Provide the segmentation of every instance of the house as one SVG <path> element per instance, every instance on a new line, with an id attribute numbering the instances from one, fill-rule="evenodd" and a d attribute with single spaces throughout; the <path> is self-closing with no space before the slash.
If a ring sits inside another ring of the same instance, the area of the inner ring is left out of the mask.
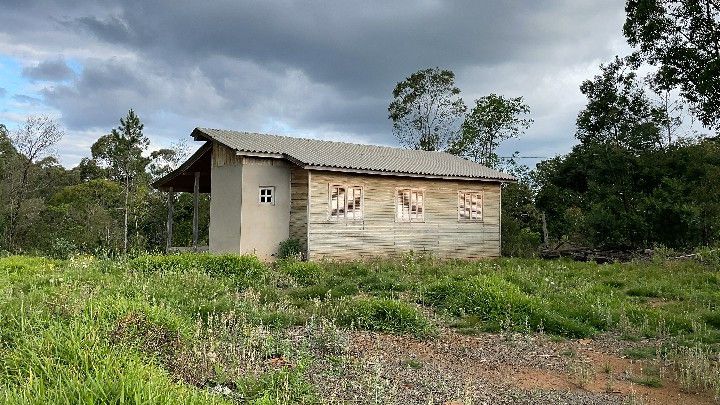
<path id="1" fill-rule="evenodd" d="M 197 245 L 197 197 L 199 193 L 210 193 L 209 251 L 214 252 L 254 253 L 266 260 L 273 259 L 280 243 L 290 238 L 298 240 L 307 259 L 352 259 L 364 257 L 391 256 L 407 251 L 428 252 L 443 258 L 474 258 L 500 256 L 501 183 L 516 181 L 512 176 L 446 153 L 316 140 L 214 129 L 197 128 L 191 133 L 195 140 L 205 142 L 199 150 L 178 168 L 153 184 L 157 189 L 169 192 L 194 192 L 196 204 L 194 220 L 193 249 L 204 250 Z M 172 198 L 168 198 L 168 234 L 172 234 Z"/>

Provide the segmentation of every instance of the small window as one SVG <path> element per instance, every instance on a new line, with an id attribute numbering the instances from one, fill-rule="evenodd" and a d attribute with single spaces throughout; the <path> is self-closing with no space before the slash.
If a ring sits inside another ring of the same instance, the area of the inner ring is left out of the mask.
<path id="1" fill-rule="evenodd" d="M 424 190 L 418 189 L 398 189 L 396 196 L 396 219 L 400 222 L 424 222 Z"/>
<path id="2" fill-rule="evenodd" d="M 269 186 L 261 186 L 259 189 L 259 203 L 262 204 L 267 204 L 274 205 L 274 191 L 275 187 Z"/>
<path id="3" fill-rule="evenodd" d="M 359 220 L 363 218 L 363 189 L 359 186 L 349 186 L 331 185 L 329 194 L 330 200 L 330 211 L 329 216 L 331 220 Z"/>
<path id="4" fill-rule="evenodd" d="M 482 192 L 474 191 L 460 191 L 458 194 L 458 219 L 461 221 L 482 221 L 483 215 L 483 197 Z"/>

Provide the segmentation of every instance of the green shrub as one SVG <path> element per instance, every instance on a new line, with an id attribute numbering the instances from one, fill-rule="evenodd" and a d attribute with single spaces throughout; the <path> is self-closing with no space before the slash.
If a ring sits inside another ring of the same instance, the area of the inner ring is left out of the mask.
<path id="1" fill-rule="evenodd" d="M 249 281 L 257 280 L 266 270 L 265 265 L 254 256 L 244 255 L 240 256 L 231 254 L 219 255 L 204 253 L 184 253 L 169 255 L 144 255 L 131 260 L 129 265 L 132 270 L 149 273 L 158 272 L 177 272 L 200 271 L 212 276 L 233 276 Z"/>
<path id="2" fill-rule="evenodd" d="M 706 264 L 715 268 L 720 268 L 720 247 L 703 247 L 695 250 L 696 260 L 702 263 Z"/>
<path id="3" fill-rule="evenodd" d="M 529 328 L 535 330 L 541 330 L 566 336 L 579 337 L 592 335 L 595 331 L 592 327 L 553 311 L 549 310 L 537 300 L 525 294 L 516 286 L 499 277 L 492 276 L 477 276 L 462 280 L 448 279 L 429 285 L 423 295 L 424 301 L 434 307 L 444 309 L 456 316 L 473 315 L 487 323 L 490 329 L 498 329 L 502 326 L 518 329 Z"/>
<path id="4" fill-rule="evenodd" d="M 366 298 L 356 299 L 343 299 L 332 309 L 338 324 L 345 326 L 354 326 L 361 329 L 375 331 L 383 331 L 397 333 L 411 333 L 417 336 L 429 336 L 435 332 L 435 327 L 417 308 L 406 302 L 390 299 Z"/>
<path id="5" fill-rule="evenodd" d="M 292 259 L 301 260 L 303 255 L 301 243 L 298 239 L 290 238 L 280 243 L 278 250 L 277 257 L 279 260 Z"/>
<path id="6" fill-rule="evenodd" d="M 80 249 L 73 242 L 63 238 L 57 238 L 52 241 L 47 253 L 50 257 L 58 259 L 66 259 L 72 255 L 80 251 Z"/>
<path id="7" fill-rule="evenodd" d="M 319 264 L 311 262 L 287 261 L 279 264 L 279 270 L 293 277 L 299 284 L 307 286 L 315 284 L 319 282 L 323 269 Z"/>
<path id="8" fill-rule="evenodd" d="M 714 311 L 710 312 L 708 312 L 704 314 L 703 315 L 703 319 L 705 323 L 711 326 L 716 329 L 720 329 L 720 312 Z"/>

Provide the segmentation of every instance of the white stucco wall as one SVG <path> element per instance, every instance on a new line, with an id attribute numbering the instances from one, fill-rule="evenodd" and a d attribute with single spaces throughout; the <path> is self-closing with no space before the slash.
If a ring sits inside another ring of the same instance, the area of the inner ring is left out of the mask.
<path id="1" fill-rule="evenodd" d="M 242 157 L 237 155 L 229 148 L 216 144 L 213 149 L 213 162 L 211 172 L 210 251 L 220 253 L 232 253 L 255 254 L 263 260 L 273 260 L 281 242 L 289 238 L 290 202 L 290 167 L 288 163 L 278 159 Z M 266 186 L 274 187 L 274 204 L 261 204 L 259 200 L 259 189 Z"/>
<path id="2" fill-rule="evenodd" d="M 213 165 L 211 172 L 211 192 L 209 246 L 210 252 L 225 253 L 240 253 L 241 245 L 242 168 L 240 165 L 225 164 L 227 165 Z"/>
<path id="3" fill-rule="evenodd" d="M 264 260 L 272 260 L 278 249 L 279 244 L 289 238 L 290 202 L 290 167 L 285 161 L 275 159 L 244 158 L 242 164 L 242 186 L 241 237 L 241 253 L 253 253 Z M 259 203 L 259 187 L 274 187 L 274 204 Z"/>

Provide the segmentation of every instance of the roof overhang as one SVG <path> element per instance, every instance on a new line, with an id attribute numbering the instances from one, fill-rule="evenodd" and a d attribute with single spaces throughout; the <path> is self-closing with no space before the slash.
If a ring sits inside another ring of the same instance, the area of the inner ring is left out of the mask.
<path id="1" fill-rule="evenodd" d="M 304 169 L 319 171 L 332 171 L 348 173 L 352 173 L 372 175 L 390 176 L 399 177 L 425 178 L 432 179 L 471 181 L 477 181 L 499 183 L 515 183 L 517 180 L 498 179 L 475 177 L 443 176 L 439 175 L 423 174 L 405 173 L 399 172 L 379 171 L 359 169 L 330 167 L 324 166 L 300 165 Z"/>
<path id="2" fill-rule="evenodd" d="M 200 182 L 199 193 L 210 193 L 210 177 L 212 146 L 212 142 L 207 141 L 192 155 L 176 169 L 152 183 L 152 187 L 162 191 L 168 191 L 172 188 L 173 191 L 182 192 L 193 192 L 195 173 L 200 173 Z"/>

